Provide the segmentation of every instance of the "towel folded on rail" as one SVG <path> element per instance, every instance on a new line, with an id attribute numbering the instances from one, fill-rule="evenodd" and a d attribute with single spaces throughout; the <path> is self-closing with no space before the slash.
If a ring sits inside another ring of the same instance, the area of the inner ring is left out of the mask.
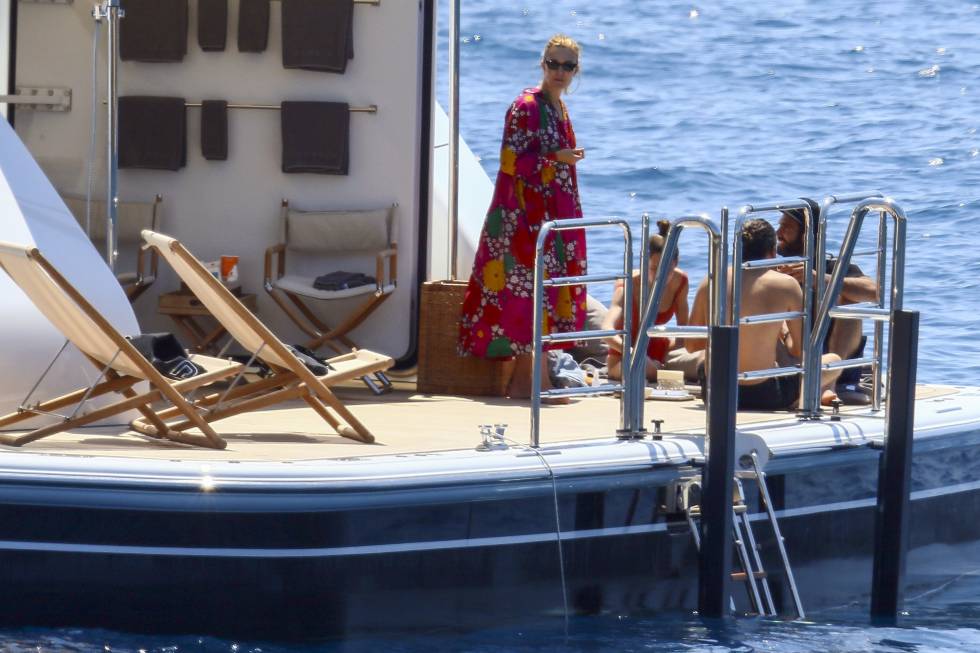
<path id="1" fill-rule="evenodd" d="M 345 72 L 348 59 L 353 59 L 353 0 L 282 0 L 282 54 L 284 67 L 339 73 Z"/>
<path id="2" fill-rule="evenodd" d="M 241 0 L 239 7 L 238 30 L 238 51 L 243 52 L 263 52 L 267 48 L 270 14 L 270 0 Z"/>
<path id="3" fill-rule="evenodd" d="M 198 0 L 198 9 L 197 13 L 198 23 L 198 43 L 203 51 L 224 51 L 226 46 L 228 11 L 228 0 Z"/>
<path id="4" fill-rule="evenodd" d="M 228 156 L 228 127 L 227 114 L 228 102 L 220 100 L 203 100 L 201 111 L 201 149 L 203 157 L 208 160 L 226 160 Z"/>
<path id="5" fill-rule="evenodd" d="M 329 102 L 287 101 L 281 103 L 282 161 L 282 172 L 287 173 L 308 172 L 322 174 L 347 175 L 349 166 L 349 129 L 350 113 L 348 104 Z"/>
<path id="6" fill-rule="evenodd" d="M 186 164 L 186 111 L 184 98 L 140 96 L 121 96 L 118 101 L 119 167 L 168 170 L 177 170 Z"/>
<path id="7" fill-rule="evenodd" d="M 315 289 L 329 291 L 344 290 L 358 287 L 366 285 L 376 285 L 377 281 L 374 277 L 363 273 L 358 273 L 342 271 L 336 271 L 316 277 L 313 284 Z"/>
<path id="8" fill-rule="evenodd" d="M 120 22 L 120 32 L 119 51 L 121 59 L 153 63 L 162 62 L 178 62 L 183 59 L 187 51 L 188 13 L 188 0 L 125 0 L 125 17 Z"/>

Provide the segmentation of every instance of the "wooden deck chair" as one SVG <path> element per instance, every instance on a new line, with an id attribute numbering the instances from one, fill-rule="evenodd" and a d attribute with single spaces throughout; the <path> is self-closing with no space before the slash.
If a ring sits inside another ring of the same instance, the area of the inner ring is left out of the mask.
<path id="1" fill-rule="evenodd" d="M 205 372 L 183 380 L 172 380 L 163 375 L 78 292 L 35 248 L 0 242 L 0 265 L 39 310 L 101 373 L 94 385 L 30 406 L 22 406 L 17 412 L 0 417 L 0 429 L 36 416 L 83 403 L 90 398 L 114 392 L 123 396 L 119 401 L 84 414 L 79 410 L 76 415 L 20 435 L 0 434 L 0 444 L 19 446 L 52 434 L 62 432 L 135 409 L 143 416 L 141 426 L 148 424 L 147 428 L 133 428 L 147 435 L 210 448 L 222 449 L 227 445 L 208 423 L 209 419 L 201 414 L 184 395 L 214 381 L 230 377 L 240 372 L 241 364 L 194 354 L 188 357 Z M 169 402 L 174 413 L 202 431 L 202 436 L 171 429 L 150 404 L 159 401 Z M 132 387 L 143 381 L 149 382 L 149 391 L 138 393 Z"/>
<path id="2" fill-rule="evenodd" d="M 338 353 L 357 347 L 348 334 L 366 320 L 395 290 L 397 263 L 394 233 L 394 206 L 375 210 L 327 211 L 301 211 L 290 207 L 284 198 L 281 209 L 282 241 L 266 250 L 264 288 L 286 314 L 311 339 L 304 345 L 313 350 L 326 346 Z M 324 268 L 319 274 L 331 273 L 330 262 L 340 256 L 361 255 L 372 259 L 375 282 L 351 288 L 317 289 L 314 285 L 316 275 L 303 275 L 291 270 L 288 261 L 290 252 L 307 257 L 317 257 L 323 261 Z M 332 303 L 334 328 L 319 318 L 310 305 L 310 301 Z M 344 316 L 337 315 L 338 301 L 356 297 L 364 299 Z"/>
<path id="3" fill-rule="evenodd" d="M 227 396 L 224 405 L 214 407 L 209 415 L 217 419 L 300 397 L 309 405 L 342 436 L 370 443 L 375 439 L 368 430 L 331 391 L 330 387 L 338 383 L 388 369 L 394 364 L 390 357 L 365 350 L 357 350 L 328 359 L 329 370 L 319 377 L 312 372 L 252 313 L 185 248 L 176 239 L 150 231 L 143 231 L 143 239 L 159 252 L 212 315 L 239 344 L 270 368 L 271 375 L 259 381 L 235 388 Z M 201 404 L 210 406 L 213 397 L 207 397 Z"/>
<path id="4" fill-rule="evenodd" d="M 160 213 L 162 208 L 162 196 L 157 194 L 151 202 L 129 201 L 119 201 L 117 214 L 118 244 L 119 251 L 124 255 L 132 253 L 135 257 L 134 269 L 119 271 L 116 276 L 132 303 L 153 284 L 157 276 L 158 268 L 158 257 L 155 252 L 147 253 L 140 236 L 143 229 L 158 230 Z M 105 200 L 91 199 L 89 207 L 89 222 L 87 234 L 103 257 L 106 250 L 106 204 Z M 69 195 L 65 195 L 61 197 L 83 229 L 86 229 L 86 198 Z"/>

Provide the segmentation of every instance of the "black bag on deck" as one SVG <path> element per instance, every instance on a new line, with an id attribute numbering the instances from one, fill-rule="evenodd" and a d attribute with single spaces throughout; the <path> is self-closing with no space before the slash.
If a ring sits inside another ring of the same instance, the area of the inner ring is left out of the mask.
<path id="1" fill-rule="evenodd" d="M 173 333 L 165 333 L 142 334 L 128 338 L 137 350 L 141 354 L 162 374 L 168 378 L 180 380 L 190 378 L 204 372 L 203 368 L 190 360 L 185 349 Z"/>

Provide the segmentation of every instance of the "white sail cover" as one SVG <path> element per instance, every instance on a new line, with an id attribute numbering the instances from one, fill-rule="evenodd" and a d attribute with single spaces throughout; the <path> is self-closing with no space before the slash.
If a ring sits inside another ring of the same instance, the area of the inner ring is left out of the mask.
<path id="1" fill-rule="evenodd" d="M 139 329 L 135 315 L 120 285 L 16 133 L 5 120 L 0 119 L 0 240 L 34 246 L 123 334 L 137 334 Z M 0 273 L 0 416 L 17 408 L 65 342 L 64 337 L 49 323 L 5 273 Z M 97 370 L 74 349 L 69 347 L 31 398 L 32 402 L 78 388 L 91 382 L 98 374 Z"/>

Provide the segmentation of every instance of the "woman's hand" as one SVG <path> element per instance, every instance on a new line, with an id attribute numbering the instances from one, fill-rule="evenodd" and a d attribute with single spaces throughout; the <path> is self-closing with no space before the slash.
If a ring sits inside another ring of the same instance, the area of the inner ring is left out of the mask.
<path id="1" fill-rule="evenodd" d="M 584 148 L 567 148 L 555 151 L 555 157 L 557 161 L 570 165 L 575 165 L 576 163 L 584 158 L 585 154 Z"/>

